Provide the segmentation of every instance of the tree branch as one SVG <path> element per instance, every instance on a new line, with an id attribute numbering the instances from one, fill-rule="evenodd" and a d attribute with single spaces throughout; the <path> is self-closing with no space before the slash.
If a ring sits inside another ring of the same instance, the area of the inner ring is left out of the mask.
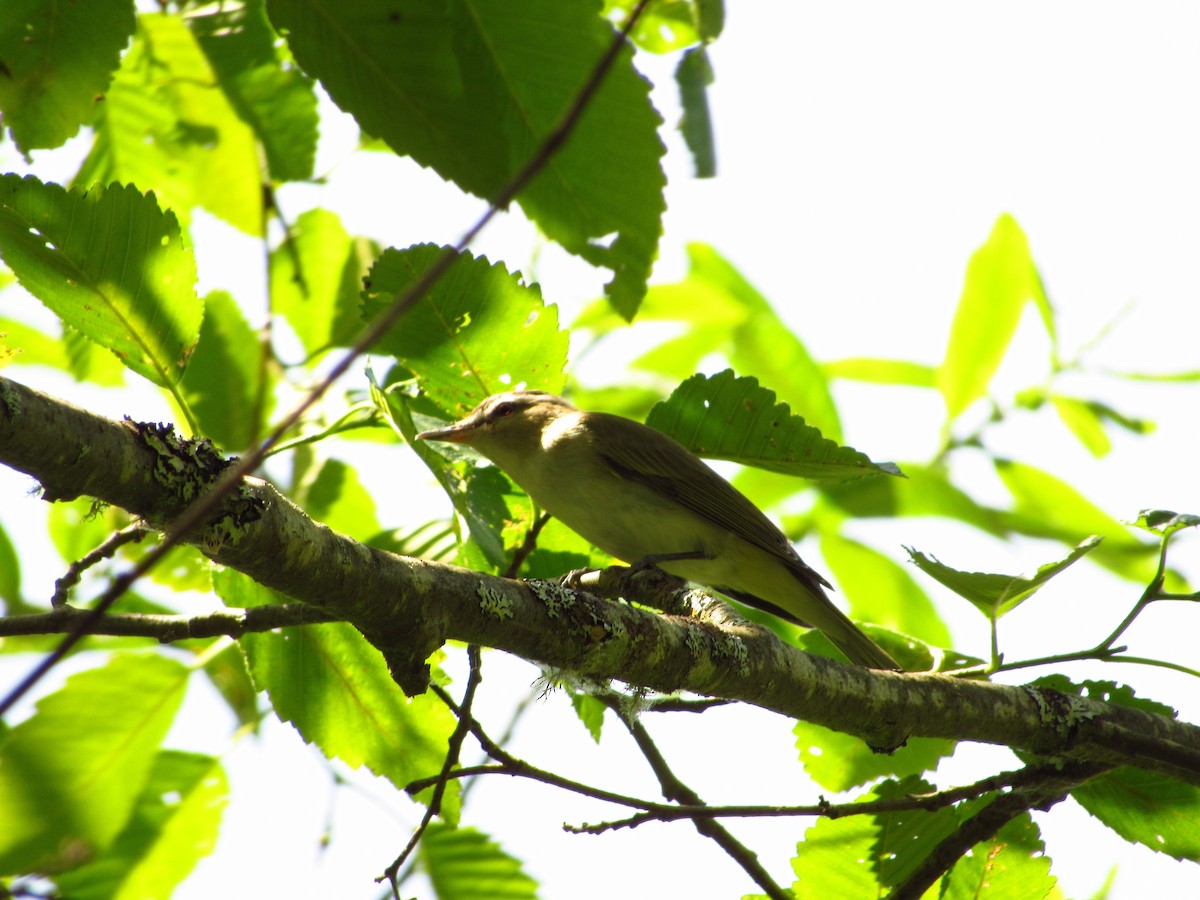
<path id="1" fill-rule="evenodd" d="M 673 802 L 700 807 L 705 805 L 699 795 L 677 777 L 638 718 L 623 714 L 619 706 L 611 697 L 604 701 L 617 715 L 627 729 L 658 779 L 664 797 Z M 699 833 L 711 839 L 729 855 L 772 900 L 790 900 L 791 894 L 779 886 L 758 860 L 758 855 L 740 842 L 715 818 L 692 818 L 693 825 Z"/>
<path id="2" fill-rule="evenodd" d="M 874 747 L 890 748 L 915 735 L 1001 744 L 1041 754 L 1109 764 L 1130 764 L 1200 784 L 1200 728 L 1161 715 L 1041 688 L 1016 687 L 933 674 L 901 674 L 872 671 L 803 653 L 763 628 L 705 618 L 660 615 L 544 582 L 524 583 L 436 563 L 396 556 L 354 541 L 314 522 L 266 482 L 246 477 L 188 540 L 212 559 L 359 629 L 384 655 L 398 684 L 411 694 L 428 687 L 427 656 L 450 638 L 499 649 L 598 681 L 615 680 L 669 694 L 681 691 L 745 702 L 861 737 Z M 202 465 L 189 454 L 163 447 L 161 431 L 105 419 L 0 377 L 0 462 L 39 479 L 48 497 L 66 498 L 85 493 L 121 507 L 160 528 L 188 504 L 178 469 Z M 1127 755 L 1136 742 L 1138 756 Z"/>
<path id="3" fill-rule="evenodd" d="M 195 616 L 131 613 L 108 613 L 101 617 L 97 626 L 90 629 L 89 633 L 97 635 L 151 638 L 161 643 L 224 636 L 238 638 L 246 634 L 267 631 L 283 627 L 338 621 L 336 616 L 310 605 L 296 603 L 243 609 L 226 609 Z M 22 636 L 69 633 L 91 614 L 91 610 L 66 605 L 45 613 L 0 617 L 0 637 Z"/>

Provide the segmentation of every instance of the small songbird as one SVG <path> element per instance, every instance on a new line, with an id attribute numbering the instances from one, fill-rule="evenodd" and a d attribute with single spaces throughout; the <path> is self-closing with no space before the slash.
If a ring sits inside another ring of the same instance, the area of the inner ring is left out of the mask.
<path id="1" fill-rule="evenodd" d="M 756 506 L 685 447 L 655 429 L 617 415 L 580 411 L 559 397 L 540 391 L 515 391 L 490 396 L 462 420 L 446 428 L 420 433 L 418 439 L 455 442 L 470 446 L 501 468 L 543 509 L 606 553 L 637 566 L 654 565 L 670 574 L 713 588 L 733 598 L 792 622 L 821 630 L 851 661 L 869 668 L 897 670 L 901 667 L 832 603 L 822 588 L 830 584 L 802 560 L 785 536 Z"/>

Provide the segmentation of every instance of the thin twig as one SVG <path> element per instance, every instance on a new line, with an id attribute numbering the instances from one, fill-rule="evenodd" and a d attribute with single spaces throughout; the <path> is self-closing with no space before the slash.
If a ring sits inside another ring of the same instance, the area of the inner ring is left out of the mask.
<path id="1" fill-rule="evenodd" d="M 462 744 L 469 730 L 472 719 L 470 712 L 478 686 L 482 680 L 481 651 L 479 645 L 469 645 L 468 650 L 470 670 L 459 712 L 459 721 L 448 742 L 448 748 L 441 772 L 433 786 L 433 795 L 420 822 L 404 849 L 376 880 L 377 883 L 386 879 L 391 886 L 394 900 L 400 900 L 398 872 L 415 849 L 435 815 L 439 815 L 445 791 L 450 779 L 451 772 L 458 763 L 461 753 Z"/>
<path id="2" fill-rule="evenodd" d="M 316 624 L 341 620 L 327 612 L 304 603 L 288 603 L 241 609 L 224 609 L 196 616 L 132 613 L 106 613 L 87 633 L 94 635 L 153 638 L 161 643 L 220 636 L 238 638 L 246 634 L 267 631 L 282 627 Z M 71 633 L 81 622 L 91 616 L 93 610 L 64 605 L 45 613 L 0 617 L 0 637 Z"/>
<path id="3" fill-rule="evenodd" d="M 694 818 L 693 824 L 697 831 L 711 839 L 742 867 L 755 883 L 773 900 L 789 900 L 793 896 L 777 883 L 760 863 L 756 854 L 738 840 L 719 822 L 711 818 Z M 659 781 L 663 795 L 669 800 L 696 806 L 704 805 L 699 795 L 680 780 L 672 771 L 645 728 L 637 718 L 622 716 L 615 701 L 608 701 L 634 739 Z"/>
<path id="4" fill-rule="evenodd" d="M 70 564 L 65 574 L 56 580 L 55 589 L 50 600 L 51 607 L 58 608 L 66 605 L 70 589 L 79 583 L 83 572 L 115 554 L 120 547 L 130 543 L 140 542 L 150 530 L 144 523 L 137 522 L 112 533 L 98 546 L 80 559 Z"/>

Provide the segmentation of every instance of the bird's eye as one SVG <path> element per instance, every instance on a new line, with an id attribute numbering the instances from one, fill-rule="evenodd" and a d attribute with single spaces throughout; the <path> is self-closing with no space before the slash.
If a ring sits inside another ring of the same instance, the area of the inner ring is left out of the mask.
<path id="1" fill-rule="evenodd" d="M 504 402 L 494 407 L 492 414 L 494 418 L 502 418 L 510 416 L 515 410 L 514 404 L 508 402 Z"/>

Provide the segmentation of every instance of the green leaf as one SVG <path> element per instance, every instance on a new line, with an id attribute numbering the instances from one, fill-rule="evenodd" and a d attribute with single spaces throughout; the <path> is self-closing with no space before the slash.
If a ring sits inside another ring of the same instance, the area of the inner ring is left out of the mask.
<path id="1" fill-rule="evenodd" d="M 521 387 L 561 392 L 569 336 L 558 328 L 556 307 L 544 304 L 537 286 L 525 286 L 501 264 L 492 264 L 485 258 L 461 253 L 446 272 L 378 343 L 375 351 L 391 354 L 418 378 L 422 389 L 439 407 L 453 414 L 464 413 L 490 394 Z M 400 251 L 388 248 L 371 269 L 362 309 L 367 320 L 376 317 L 394 298 L 408 290 L 442 254 L 454 251 L 426 243 Z"/>
<path id="2" fill-rule="evenodd" d="M 1138 709 L 1149 714 L 1172 718 L 1177 718 L 1178 712 L 1167 705 L 1148 698 L 1138 697 L 1131 686 L 1109 681 L 1086 680 L 1075 682 L 1060 674 L 1056 673 L 1035 679 L 1031 684 L 1038 687 L 1047 688 L 1082 697 L 1086 697 L 1107 703 Z"/>
<path id="3" fill-rule="evenodd" d="M 975 845 L 944 877 L 940 900 L 1035 900 L 1049 896 L 1055 889 L 1057 881 L 1050 873 L 1051 861 L 1044 853 L 1045 846 L 1037 826 L 1027 812 L 1005 824 L 992 839 Z"/>
<path id="4" fill-rule="evenodd" d="M 797 751 L 806 773 L 824 789 L 840 792 L 884 776 L 903 777 L 936 769 L 940 760 L 953 754 L 956 745 L 955 741 L 927 738 L 912 738 L 901 748 L 890 754 L 876 753 L 860 738 L 799 720 L 793 729 Z"/>
<path id="5" fill-rule="evenodd" d="M 145 13 L 138 18 L 138 33 L 96 115 L 93 146 L 73 181 L 84 187 L 116 181 L 133 183 L 144 189 L 153 189 L 163 207 L 174 211 L 185 224 L 189 219 L 196 205 L 251 235 L 264 233 L 263 199 L 258 146 L 254 132 L 241 119 L 222 90 L 219 79 L 182 16 Z"/>
<path id="6" fill-rule="evenodd" d="M 879 384 L 902 385 L 933 388 L 937 386 L 937 369 L 926 365 L 908 361 L 864 357 L 839 360 L 822 364 L 822 370 L 828 378 L 839 378 Z"/>
<path id="7" fill-rule="evenodd" d="M 1049 538 L 1073 544 L 1086 535 L 1098 535 L 1105 541 L 1092 555 L 1092 560 L 1130 579 L 1147 582 L 1153 577 L 1156 566 L 1156 546 L 1140 542 L 1123 524 L 1102 510 L 1067 483 L 1045 471 L 1023 463 L 997 458 L 994 462 L 997 473 L 1014 498 L 1013 510 L 1004 515 L 1005 524 L 1014 531 L 1031 536 Z"/>
<path id="8" fill-rule="evenodd" d="M 345 623 L 328 623 L 246 635 L 240 640 L 256 689 L 266 691 L 278 717 L 293 724 L 305 740 L 318 746 L 328 757 L 340 759 L 353 768 L 364 766 L 402 789 L 413 780 L 438 774 L 444 762 L 447 742 L 456 722 L 451 713 L 431 692 L 407 699 L 391 677 L 383 657 L 357 630 Z M 213 573 L 214 588 L 227 606 L 246 607 L 284 599 L 230 569 Z M 456 791 L 447 791 L 448 813 L 455 810 Z"/>
<path id="9" fill-rule="evenodd" d="M 198 336 L 204 306 L 195 294 L 196 266 L 190 248 L 185 245 L 174 215 L 160 210 L 152 193 L 145 196 L 132 187 L 116 185 L 84 191 L 41 183 L 33 177 L 0 176 L 0 253 L 27 289 L 69 325 L 117 355 L 125 365 L 162 387 L 172 385 L 180 379 L 187 357 Z"/>
<path id="10" fill-rule="evenodd" d="M 90 381 L 108 387 L 124 384 L 125 369 L 114 355 L 81 335 L 73 329 L 63 325 L 58 336 L 53 336 L 23 323 L 10 319 L 0 318 L 0 344 L 6 345 L 15 352 L 11 362 L 23 365 L 44 365 L 67 372 L 80 381 Z"/>
<path id="11" fill-rule="evenodd" d="M 188 678 L 187 668 L 172 660 L 153 654 L 117 654 L 103 666 L 71 676 L 60 690 L 40 700 L 33 715 L 7 732 L 0 742 L 0 809 L 4 810 L 4 826 L 0 831 L 0 872 L 42 872 L 51 874 L 71 868 L 105 851 L 125 826 L 149 776 L 160 747 L 180 705 Z"/>
<path id="12" fill-rule="evenodd" d="M 381 530 L 374 499 L 361 482 L 355 469 L 338 460 L 325 460 L 314 474 L 298 487 L 293 498 L 312 518 L 321 522 L 334 530 L 364 541 Z"/>
<path id="13" fill-rule="evenodd" d="M 373 242 L 360 238 L 352 238 L 345 230 L 336 214 L 321 208 L 305 212 L 294 222 L 285 241 L 270 254 L 270 293 L 273 310 L 281 314 L 296 333 L 310 357 L 333 346 L 348 344 L 362 327 L 360 300 L 363 278 L 379 252 Z"/>
<path id="14" fill-rule="evenodd" d="M 0 81 L 0 111 L 18 149 L 26 155 L 33 149 L 59 147 L 78 132 L 81 125 L 89 122 L 118 65 L 120 53 L 134 30 L 134 5 L 127 0 L 91 0 L 85 3 L 47 3 L 43 0 L 6 0 L 4 16 L 0 16 L 0 60 L 4 61 Z"/>
<path id="15" fill-rule="evenodd" d="M 902 566 L 871 547 L 825 531 L 821 536 L 821 553 L 833 573 L 835 582 L 848 598 L 853 618 L 870 621 L 918 638 L 926 643 L 945 647 L 952 643 L 949 630 L 926 593 Z"/>
<path id="16" fill-rule="evenodd" d="M 702 361 L 716 352 L 724 355 L 733 369 L 754 374 L 763 383 L 770 384 L 782 400 L 830 439 L 839 440 L 842 428 L 827 380 L 798 337 L 779 318 L 765 297 L 727 260 L 710 246 L 697 243 L 688 245 L 689 271 L 684 281 L 651 287 L 638 321 L 670 321 L 684 323 L 687 330 L 678 338 L 661 342 L 635 362 L 636 367 L 679 381 L 700 370 Z M 578 319 L 575 327 L 607 327 L 594 306 Z"/>
<path id="17" fill-rule="evenodd" d="M 159 754 L 127 825 L 108 850 L 97 859 L 55 879 L 61 894 L 74 900 L 132 900 L 170 897 L 203 857 L 215 847 L 221 817 L 228 798 L 229 785 L 220 762 L 211 756 L 168 750 Z"/>
<path id="18" fill-rule="evenodd" d="M 838 446 L 791 411 L 786 403 L 776 403 L 775 393 L 761 386 L 754 377 L 737 377 L 729 369 L 711 377 L 697 374 L 683 382 L 667 400 L 654 406 L 645 423 L 672 437 L 700 456 L 727 460 L 786 474 L 810 478 L 842 480 L 881 474 L 900 474 L 893 465 L 876 463 L 852 448 Z"/>
<path id="19" fill-rule="evenodd" d="M 838 819 L 821 819 L 806 831 L 792 864 L 797 876 L 793 889 L 798 900 L 814 900 L 834 897 L 847 900 L 876 900 L 914 871 L 943 839 L 958 828 L 958 818 L 953 807 L 932 812 L 917 810 L 867 816 L 849 816 Z M 888 799 L 932 791 L 931 786 L 917 778 L 907 778 L 900 782 L 884 782 L 867 799 Z"/>
<path id="20" fill-rule="evenodd" d="M 849 816 L 839 819 L 822 818 L 805 831 L 803 840 L 798 844 L 797 855 L 791 861 L 796 877 L 792 890 L 797 900 L 828 900 L 833 897 L 842 900 L 879 900 L 883 893 L 873 865 L 872 855 L 878 832 L 874 819 L 867 816 Z"/>
<path id="21" fill-rule="evenodd" d="M 355 117 L 362 129 L 478 197 L 491 200 L 533 158 L 543 140 L 558 126 L 614 37 L 613 27 L 588 0 L 530 0 L 501 4 L 444 3 L 428 0 L 406 4 L 401 13 L 387 0 L 306 0 L 269 0 L 268 12 L 302 67 L 320 80 L 336 103 Z M 621 314 L 630 320 L 640 303 L 656 252 L 664 207 L 658 115 L 649 101 L 647 83 L 636 73 L 629 48 L 624 47 L 566 143 L 517 196 L 524 211 L 548 237 L 592 264 L 610 268 L 615 276 L 605 291 Z"/>
<path id="22" fill-rule="evenodd" d="M 431 822 L 420 843 L 420 859 L 439 900 L 532 900 L 537 897 L 537 882 L 524 872 L 520 861 L 506 853 L 485 834 L 473 828 L 453 829 L 440 822 Z"/>
<path id="23" fill-rule="evenodd" d="M 693 159 L 695 178 L 710 178 L 716 176 L 716 161 L 712 123 L 707 97 L 707 88 L 712 85 L 714 76 L 710 60 L 704 47 L 693 47 L 684 53 L 675 72 L 683 113 L 678 126 Z"/>
<path id="24" fill-rule="evenodd" d="M 604 717 L 607 707 L 598 699 L 586 693 L 571 691 L 570 695 L 571 703 L 580 721 L 587 729 L 594 741 L 599 745 Z"/>
<path id="25" fill-rule="evenodd" d="M 906 479 L 864 479 L 852 482 L 824 483 L 819 486 L 824 498 L 842 512 L 854 518 L 912 516 L 938 516 L 962 521 L 1000 538 L 1011 533 L 1007 523 L 1008 513 L 979 503 L 951 482 L 944 468 L 905 463 L 903 469 Z"/>
<path id="26" fill-rule="evenodd" d="M 228 643 L 217 653 L 206 653 L 203 671 L 238 721 L 239 725 L 247 726 L 257 734 L 260 718 L 256 693 L 248 673 L 244 657 L 238 643 Z"/>
<path id="27" fill-rule="evenodd" d="M 994 622 L 1033 595 L 1047 582 L 1097 546 L 1102 539 L 1094 536 L 1084 540 L 1063 558 L 1041 565 L 1031 573 L 1014 575 L 966 572 L 949 567 L 919 551 L 906 547 L 912 561 L 927 574 L 969 601 L 982 613 Z"/>
<path id="28" fill-rule="evenodd" d="M 312 177 L 318 132 L 317 101 L 314 82 L 292 65 L 267 19 L 263 0 L 251 0 L 244 4 L 226 6 L 189 14 L 187 21 L 217 77 L 219 85 L 240 118 L 252 129 L 263 149 L 271 178 L 277 181 L 304 180 Z"/>
<path id="29" fill-rule="evenodd" d="M 264 348 L 259 337 L 247 322 L 233 297 L 224 291 L 214 291 L 205 298 L 205 315 L 197 345 L 191 356 L 180 387 L 195 417 L 201 434 L 229 451 L 239 451 L 255 444 L 262 434 L 274 402 L 273 384 L 263 382 L 270 379 L 268 366 L 263 365 Z"/>
<path id="30" fill-rule="evenodd" d="M 1180 529 L 1200 526 L 1200 516 L 1166 510 L 1155 510 L 1147 509 L 1140 511 L 1138 517 L 1132 524 L 1141 529 L 1162 536 L 1170 536 Z"/>
<path id="31" fill-rule="evenodd" d="M 1165 776 L 1131 767 L 1122 767 L 1103 774 L 1072 790 L 1071 796 L 1091 814 L 1128 841 L 1134 841 L 1178 859 L 1200 861 L 1200 788 Z"/>
<path id="32" fill-rule="evenodd" d="M 1048 306 L 1026 237 L 1014 218 L 1006 214 L 999 217 L 988 239 L 971 257 L 958 307 L 953 322 L 947 351 L 937 375 L 937 382 L 946 403 L 948 418 L 954 419 L 976 400 L 984 396 L 1018 325 L 1023 308 L 1029 299 L 1037 302 L 1045 317 Z"/>
<path id="33" fill-rule="evenodd" d="M 629 36 L 639 48 L 658 54 L 668 53 L 692 46 L 700 40 L 696 11 L 691 0 L 661 0 L 646 7 Z M 624 23 L 636 4 L 636 0 L 605 0 L 603 17 L 619 25 Z"/>
<path id="34" fill-rule="evenodd" d="M 946 807 L 934 811 L 918 810 L 906 810 L 874 816 L 879 834 L 872 848 L 872 857 L 882 885 L 894 887 L 904 882 L 934 851 L 942 841 L 958 830 L 960 824 L 958 812 L 954 807 Z M 897 799 L 933 791 L 933 786 L 918 778 L 910 777 L 899 781 L 886 781 L 876 787 L 872 795 L 881 799 Z"/>
<path id="35" fill-rule="evenodd" d="M 1098 458 L 1105 456 L 1111 450 L 1112 444 L 1104 429 L 1102 420 L 1095 409 L 1087 402 L 1059 395 L 1052 395 L 1050 399 L 1061 420 L 1092 455 Z"/>
<path id="36" fill-rule="evenodd" d="M 4 601 L 6 611 L 10 612 L 15 608 L 23 607 L 24 602 L 21 595 L 21 570 L 20 561 L 15 548 L 3 527 L 0 527 L 0 600 Z"/>

